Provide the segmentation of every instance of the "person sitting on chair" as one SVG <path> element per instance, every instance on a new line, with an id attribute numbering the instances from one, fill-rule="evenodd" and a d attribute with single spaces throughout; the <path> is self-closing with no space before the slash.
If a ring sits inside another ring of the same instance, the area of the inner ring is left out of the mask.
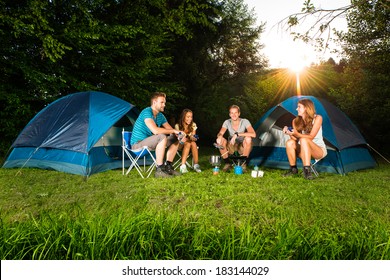
<path id="1" fill-rule="evenodd" d="M 286 151 L 291 169 L 286 173 L 282 175 L 286 177 L 298 174 L 298 171 L 296 163 L 297 156 L 302 159 L 303 167 L 303 174 L 305 179 L 314 179 L 310 169 L 311 158 L 317 159 L 321 159 L 327 155 L 326 145 L 325 145 L 322 134 L 322 122 L 323 120 L 321 115 L 316 114 L 314 103 L 308 99 L 300 99 L 297 108 L 298 115 L 292 122 L 292 128 L 289 129 L 287 126 L 284 126 L 283 131 L 286 134 L 290 136 L 290 138 L 286 143 Z"/>
<path id="2" fill-rule="evenodd" d="M 181 173 L 187 173 L 188 171 L 186 165 L 186 160 L 189 156 L 189 152 L 191 151 L 193 159 L 194 166 L 193 167 L 196 172 L 201 172 L 200 166 L 198 163 L 198 148 L 196 142 L 198 139 L 196 134 L 197 126 L 195 122 L 193 122 L 193 112 L 189 109 L 185 109 L 181 112 L 179 123 L 176 124 L 175 127 L 176 130 L 184 131 L 185 135 L 185 138 L 181 140 L 179 150 L 182 149 L 182 154 L 180 170 Z"/>
<path id="3" fill-rule="evenodd" d="M 228 154 L 232 155 L 236 150 L 243 158 L 243 162 L 241 165 L 244 171 L 246 170 L 247 160 L 250 153 L 252 149 L 252 138 L 256 137 L 256 134 L 249 120 L 240 117 L 240 109 L 238 105 L 233 105 L 229 107 L 229 113 L 230 119 L 225 120 L 220 130 L 217 135 L 216 144 L 219 146 L 221 155 L 225 163 L 225 164 L 222 170 L 225 172 L 229 171 L 232 167 Z M 229 133 L 228 139 L 224 138 L 224 135 L 227 130 Z"/>
<path id="4" fill-rule="evenodd" d="M 156 157 L 156 168 L 155 177 L 167 177 L 179 175 L 181 174 L 173 169 L 172 162 L 176 154 L 179 144 L 177 136 L 181 131 L 175 129 L 168 123 L 166 118 L 163 113 L 166 103 L 166 94 L 162 92 L 156 92 L 151 95 L 151 106 L 142 110 L 137 119 L 134 125 L 132 133 L 131 142 L 132 149 L 137 149 L 146 146 L 155 151 Z M 166 161 L 164 165 L 164 156 L 167 147 Z M 166 137 L 171 134 L 175 137 Z"/>

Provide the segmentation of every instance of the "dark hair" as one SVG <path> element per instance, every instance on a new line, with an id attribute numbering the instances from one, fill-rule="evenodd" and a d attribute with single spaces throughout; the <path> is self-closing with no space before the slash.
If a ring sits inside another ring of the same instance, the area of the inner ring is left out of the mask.
<path id="1" fill-rule="evenodd" d="M 180 116 L 179 123 L 179 130 L 183 131 L 185 130 L 184 126 L 185 120 L 186 115 L 188 112 L 193 113 L 190 109 L 184 109 L 181 114 Z M 189 130 L 185 133 L 189 134 L 193 132 L 193 119 L 190 124 L 189 124 L 187 128 Z"/>

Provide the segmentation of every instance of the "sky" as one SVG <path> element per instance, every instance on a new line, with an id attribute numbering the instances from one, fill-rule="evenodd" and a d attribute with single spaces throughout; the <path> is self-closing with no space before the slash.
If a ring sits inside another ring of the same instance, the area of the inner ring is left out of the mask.
<path id="1" fill-rule="evenodd" d="M 261 51 L 269 60 L 269 64 L 270 68 L 290 68 L 298 64 L 302 64 L 307 66 L 313 63 L 317 63 L 321 60 L 328 60 L 331 56 L 337 63 L 339 59 L 336 54 L 332 54 L 328 52 L 324 53 L 316 53 L 313 47 L 302 42 L 293 41 L 292 36 L 277 23 L 292 14 L 300 12 L 303 6 L 304 0 L 244 0 L 244 3 L 247 4 L 249 9 L 254 9 L 258 24 L 266 22 L 265 32 L 262 33 L 260 42 L 266 46 Z M 350 4 L 350 0 L 310 0 L 315 7 L 328 8 L 339 8 Z M 345 18 L 339 18 L 332 23 L 332 27 L 341 30 L 346 30 L 346 22 Z M 308 26 L 311 26 L 310 21 L 306 20 L 304 24 L 300 26 L 298 31 L 306 31 Z"/>

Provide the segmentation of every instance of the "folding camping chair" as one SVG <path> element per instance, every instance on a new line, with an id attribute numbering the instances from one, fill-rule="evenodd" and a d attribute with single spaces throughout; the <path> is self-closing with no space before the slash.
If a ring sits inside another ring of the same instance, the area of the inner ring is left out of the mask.
<path id="1" fill-rule="evenodd" d="M 314 159 L 314 163 L 313 161 L 310 165 L 311 170 L 317 178 L 319 175 L 319 174 L 317 170 L 316 169 L 315 165 L 324 158 L 326 157 L 326 156 L 319 159 Z"/>
<path id="2" fill-rule="evenodd" d="M 125 175 L 125 154 L 129 158 L 130 162 L 130 166 L 127 170 L 126 175 L 134 168 L 138 171 L 139 175 L 143 178 L 147 178 L 150 176 L 156 165 L 156 160 L 150 149 L 146 145 L 141 148 L 137 149 L 132 149 L 130 143 L 132 132 L 122 130 L 122 174 Z M 152 162 L 148 168 L 146 168 L 147 162 L 148 164 L 147 158 L 150 158 Z M 143 166 L 141 167 L 138 162 L 139 160 L 143 160 Z"/>

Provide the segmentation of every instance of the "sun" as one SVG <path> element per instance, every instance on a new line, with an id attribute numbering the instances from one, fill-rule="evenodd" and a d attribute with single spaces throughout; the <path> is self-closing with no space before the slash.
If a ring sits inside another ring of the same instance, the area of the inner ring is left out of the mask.
<path id="1" fill-rule="evenodd" d="M 297 96 L 301 96 L 301 75 L 302 77 L 304 71 L 308 65 L 307 58 L 302 52 L 297 52 L 293 53 L 293 52 L 286 58 L 288 58 L 286 61 L 286 65 L 289 70 L 290 71 L 294 73 L 296 77 L 296 94 Z"/>
<path id="2" fill-rule="evenodd" d="M 301 42 L 291 41 L 287 40 L 283 42 L 283 46 L 286 47 L 288 46 L 288 51 L 284 51 L 280 58 L 281 66 L 290 70 L 291 72 L 298 73 L 302 72 L 305 68 L 311 66 L 309 65 L 315 61 L 315 57 L 312 51 L 313 51 L 311 47 Z"/>
<path id="3" fill-rule="evenodd" d="M 303 71 L 303 70 L 306 66 L 302 64 L 296 63 L 297 64 L 290 65 L 288 68 L 295 73 L 299 73 Z"/>
<path id="4" fill-rule="evenodd" d="M 286 64 L 287 68 L 291 71 L 298 74 L 304 70 L 308 65 L 307 60 L 302 57 L 296 56 L 298 57 L 290 57 L 288 62 L 287 60 Z"/>

